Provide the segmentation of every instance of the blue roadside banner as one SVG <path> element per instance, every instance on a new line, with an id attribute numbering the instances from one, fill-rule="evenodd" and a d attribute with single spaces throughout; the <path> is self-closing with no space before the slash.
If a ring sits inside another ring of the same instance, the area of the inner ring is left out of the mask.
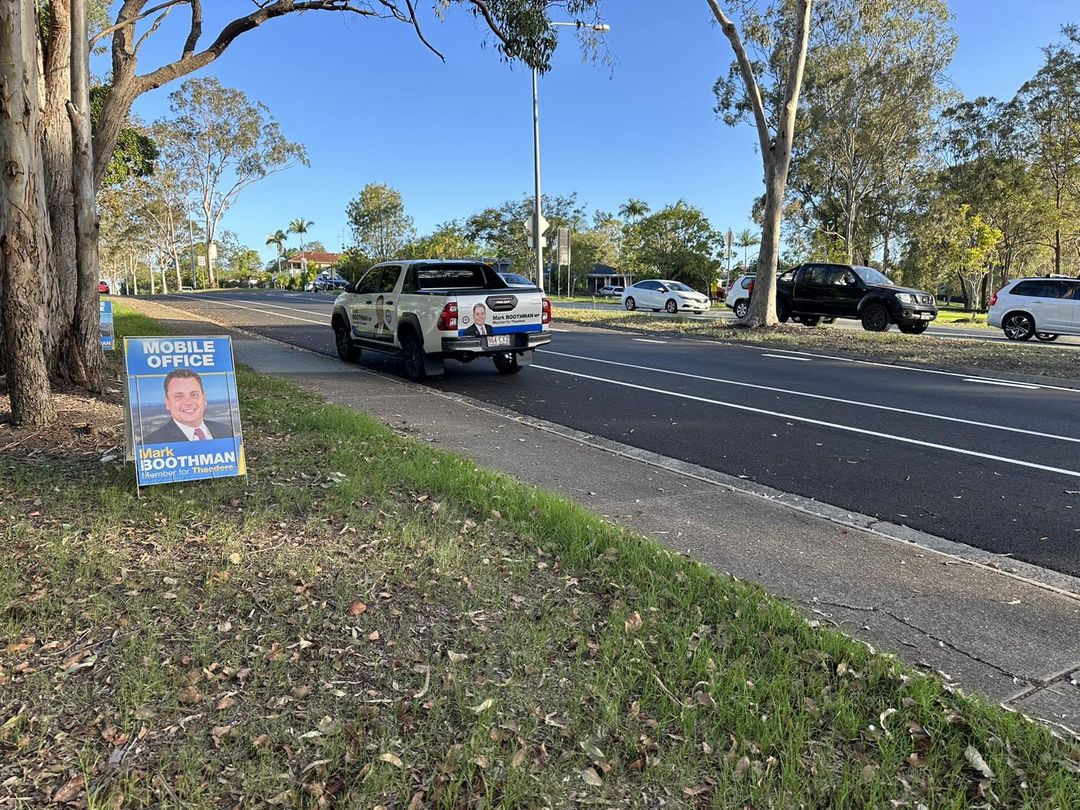
<path id="1" fill-rule="evenodd" d="M 114 348 L 114 327 L 112 301 L 99 301 L 99 313 L 100 335 L 101 349 L 111 352 Z"/>
<path id="2" fill-rule="evenodd" d="M 124 337 L 128 406 L 138 487 L 203 479 L 246 475 L 231 337 Z"/>

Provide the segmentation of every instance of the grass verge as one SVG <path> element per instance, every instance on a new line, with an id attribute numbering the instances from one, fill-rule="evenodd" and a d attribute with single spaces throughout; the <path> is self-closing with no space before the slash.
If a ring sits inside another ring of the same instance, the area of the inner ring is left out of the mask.
<path id="1" fill-rule="evenodd" d="M 250 477 L 149 489 L 136 501 L 131 467 L 71 454 L 0 455 L 0 518 L 4 576 L 0 581 L 0 805 L 73 804 L 92 808 L 262 806 L 524 807 L 584 805 L 759 807 L 1075 807 L 1080 805 L 1080 749 L 1017 715 L 950 691 L 941 682 L 802 617 L 787 604 L 610 524 L 558 497 L 399 436 L 362 414 L 326 404 L 282 381 L 241 370 L 239 377 Z M 117 334 L 158 334 L 161 327 L 119 307 Z"/>
<path id="2" fill-rule="evenodd" d="M 781 325 L 770 329 L 748 329 L 729 323 L 673 317 L 658 318 L 632 312 L 577 309 L 559 306 L 553 315 L 557 321 L 634 331 L 714 338 L 729 343 L 825 352 L 889 362 L 906 362 L 953 368 L 968 373 L 976 370 L 1018 373 L 1067 379 L 1080 379 L 1080 352 L 1048 345 L 1020 345 L 929 335 L 907 335 L 894 331 L 879 333 L 862 332 L 823 325 L 813 328 L 792 324 Z"/>
<path id="3" fill-rule="evenodd" d="M 979 327 L 990 328 L 987 323 L 987 314 L 983 313 L 967 312 L 962 310 L 946 309 L 939 309 L 938 315 L 933 325 L 954 326 Z"/>

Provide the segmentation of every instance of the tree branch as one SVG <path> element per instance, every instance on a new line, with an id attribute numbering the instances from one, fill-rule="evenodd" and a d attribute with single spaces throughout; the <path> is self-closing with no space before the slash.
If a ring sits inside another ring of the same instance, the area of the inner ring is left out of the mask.
<path id="1" fill-rule="evenodd" d="M 124 18 L 120 16 L 115 24 L 102 30 L 89 40 L 90 48 L 102 38 L 116 31 L 121 28 L 131 25 L 140 20 L 146 18 L 163 9 L 168 9 L 173 6 L 192 2 L 192 0 L 170 0 L 138 14 L 130 18 Z"/>
<path id="2" fill-rule="evenodd" d="M 348 11 L 366 17 L 379 16 L 371 8 L 362 8 L 347 0 L 276 0 L 270 3 L 262 5 L 255 11 L 245 16 L 235 19 L 224 26 L 214 41 L 204 51 L 187 53 L 179 60 L 137 78 L 140 93 L 160 86 L 180 76 L 186 75 L 213 62 L 240 35 L 254 29 L 271 19 L 291 13 L 318 10 L 340 12 Z"/>
<path id="3" fill-rule="evenodd" d="M 190 0 L 191 10 L 192 10 L 190 31 L 183 48 L 182 56 L 186 56 L 194 52 L 194 50 L 202 33 L 202 13 L 201 0 Z"/>
<path id="4" fill-rule="evenodd" d="M 783 107 L 778 124 L 778 137 L 790 142 L 794 130 L 796 109 L 807 57 L 807 45 L 810 22 L 811 0 L 799 0 L 797 11 L 797 23 L 793 43 L 793 49 L 789 60 Z"/>
<path id="5" fill-rule="evenodd" d="M 709 5 L 722 30 L 729 41 L 735 54 L 756 124 L 763 161 L 768 162 L 772 151 L 770 132 L 763 105 L 760 88 L 754 75 L 752 66 L 742 41 L 734 24 L 721 8 L 717 0 L 708 0 Z"/>
<path id="6" fill-rule="evenodd" d="M 133 49 L 133 55 L 137 55 L 144 41 L 156 31 L 171 11 L 171 8 L 167 8 L 154 22 L 148 30 L 139 39 Z"/>
<path id="7" fill-rule="evenodd" d="M 405 0 L 409 10 L 412 24 L 418 37 L 422 43 L 438 57 L 445 62 L 445 58 L 426 38 L 421 30 L 415 11 L 413 0 Z"/>
<path id="8" fill-rule="evenodd" d="M 488 26 L 492 31 L 501 41 L 508 52 L 512 45 L 511 41 L 505 33 L 497 24 L 486 1 L 484 0 L 469 0 L 472 6 L 478 10 L 484 18 Z"/>

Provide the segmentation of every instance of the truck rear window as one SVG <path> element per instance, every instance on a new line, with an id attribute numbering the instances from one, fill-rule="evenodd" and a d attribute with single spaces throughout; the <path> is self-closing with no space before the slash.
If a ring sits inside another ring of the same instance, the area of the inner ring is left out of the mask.
<path id="1" fill-rule="evenodd" d="M 500 289 L 506 286 L 493 271 L 483 265 L 423 265 L 415 268 L 417 288 L 421 290 L 432 290 L 477 288 Z"/>

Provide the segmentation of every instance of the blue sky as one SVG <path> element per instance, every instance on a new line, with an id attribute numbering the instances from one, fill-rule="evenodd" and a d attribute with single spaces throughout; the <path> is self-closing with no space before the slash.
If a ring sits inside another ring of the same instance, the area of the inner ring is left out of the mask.
<path id="1" fill-rule="evenodd" d="M 411 28 L 396 22 L 325 13 L 310 13 L 273 21 L 237 39 L 221 58 L 196 75 L 211 75 L 268 106 L 287 137 L 305 144 L 312 164 L 269 177 L 245 191 L 223 224 L 268 259 L 265 235 L 300 216 L 315 223 L 308 235 L 334 250 L 350 240 L 344 208 L 367 182 L 383 182 L 399 189 L 420 233 L 533 190 L 531 76 L 525 68 L 500 62 L 482 24 L 453 10 L 442 23 L 421 3 L 426 35 L 446 56 L 445 64 L 421 46 Z M 704 0 L 657 2 L 606 0 L 607 45 L 613 66 L 584 62 L 572 30 L 564 29 L 551 71 L 540 80 L 540 118 L 543 190 L 550 194 L 576 193 L 589 210 L 615 210 L 630 197 L 642 198 L 656 209 L 682 198 L 704 210 L 716 229 L 753 227 L 748 209 L 763 187 L 755 134 L 749 125 L 730 129 L 714 115 L 713 83 L 733 57 Z M 1004 0 L 951 0 L 959 42 L 950 76 L 964 96 L 991 95 L 1007 98 L 1039 68 L 1042 46 L 1057 40 L 1062 23 L 1080 21 L 1076 0 L 1028 0 L 1021 11 Z M 176 57 L 186 32 L 184 12 L 179 9 L 144 46 L 139 72 Z M 246 0 L 206 3 L 205 45 L 225 20 L 252 8 Z M 149 121 L 168 114 L 168 85 L 139 98 L 133 110 Z"/>

